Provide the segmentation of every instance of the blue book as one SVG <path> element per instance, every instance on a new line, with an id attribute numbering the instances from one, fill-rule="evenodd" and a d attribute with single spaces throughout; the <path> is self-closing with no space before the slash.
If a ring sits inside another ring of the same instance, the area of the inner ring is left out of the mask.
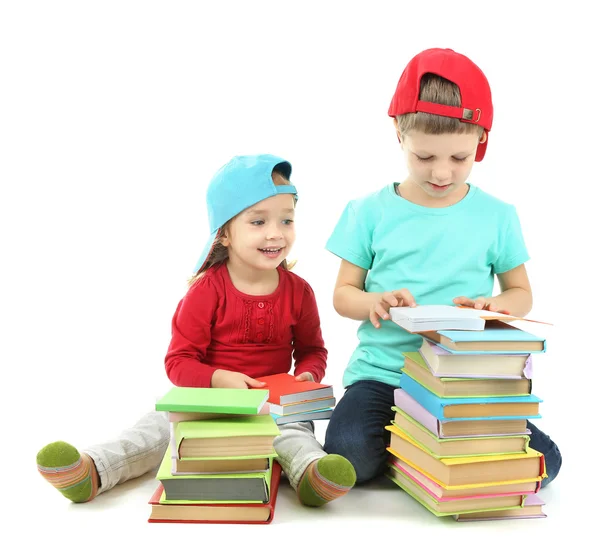
<path id="1" fill-rule="evenodd" d="M 400 380 L 400 387 L 425 409 L 439 420 L 444 421 L 454 420 L 509 419 L 527 419 L 540 418 L 539 409 L 540 398 L 532 394 L 525 396 L 493 397 L 443 398 L 435 395 L 407 374 L 402 374 Z"/>
<path id="2" fill-rule="evenodd" d="M 489 321 L 483 331 L 447 330 L 430 331 L 419 333 L 424 337 L 452 353 L 493 354 L 520 354 L 541 353 L 546 351 L 546 339 L 523 330 L 504 322 L 496 321 Z"/>
<path id="3" fill-rule="evenodd" d="M 328 419 L 332 416 L 333 408 L 331 407 L 308 411 L 300 413 L 286 415 L 282 415 L 271 413 L 271 417 L 275 420 L 276 424 L 281 425 L 286 423 L 290 423 L 308 421 L 323 419 Z"/>

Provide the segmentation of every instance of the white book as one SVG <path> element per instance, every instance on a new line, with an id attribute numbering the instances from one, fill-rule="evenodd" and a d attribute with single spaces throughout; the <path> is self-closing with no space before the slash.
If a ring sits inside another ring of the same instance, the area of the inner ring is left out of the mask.
<path id="1" fill-rule="evenodd" d="M 413 308 L 409 307 L 392 307 L 389 312 L 392 321 L 401 327 L 412 333 L 443 330 L 456 330 L 479 331 L 484 330 L 486 320 L 491 319 L 509 320 L 518 319 L 514 316 L 483 310 L 446 305 L 421 305 Z"/>

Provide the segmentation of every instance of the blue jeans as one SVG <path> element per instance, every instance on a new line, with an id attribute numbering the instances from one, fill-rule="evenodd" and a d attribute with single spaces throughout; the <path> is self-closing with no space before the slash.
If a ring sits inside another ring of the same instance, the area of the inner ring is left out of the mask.
<path id="1" fill-rule="evenodd" d="M 390 438 L 390 432 L 384 429 L 394 417 L 394 412 L 391 408 L 394 404 L 394 387 L 377 381 L 363 380 L 355 383 L 349 387 L 335 408 L 327 428 L 324 449 L 327 453 L 342 455 L 352 463 L 357 475 L 357 483 L 364 483 L 384 473 L 389 452 L 385 451 Z M 528 421 L 527 427 L 531 430 L 530 447 L 544 454 L 546 463 L 546 470 L 548 477 L 543 480 L 542 487 L 554 480 L 560 470 L 562 459 L 559 449 L 549 436 Z"/>

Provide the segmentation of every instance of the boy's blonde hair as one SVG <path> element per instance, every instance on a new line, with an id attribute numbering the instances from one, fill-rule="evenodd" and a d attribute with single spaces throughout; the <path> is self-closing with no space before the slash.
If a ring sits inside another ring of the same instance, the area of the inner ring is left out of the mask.
<path id="1" fill-rule="evenodd" d="M 222 240 L 227 232 L 229 226 L 233 219 L 229 219 L 220 229 L 215 239 L 212 250 L 201 271 L 199 271 L 188 280 L 188 286 L 191 286 L 207 272 L 209 268 L 213 267 L 227 260 L 228 258 L 228 249 L 222 244 Z M 287 185 L 291 183 L 286 179 L 284 175 L 274 170 L 271 175 L 275 185 Z M 279 266 L 286 270 L 291 270 L 297 261 L 288 262 L 285 258 Z"/>
<path id="2" fill-rule="evenodd" d="M 404 135 L 414 130 L 429 134 L 460 133 L 478 133 L 480 139 L 485 129 L 477 124 L 466 123 L 454 118 L 421 112 L 398 115 L 395 117 L 400 134 Z M 456 107 L 461 107 L 461 96 L 459 87 L 454 83 L 442 77 L 431 73 L 423 74 L 420 86 L 419 100 L 439 104 Z"/>

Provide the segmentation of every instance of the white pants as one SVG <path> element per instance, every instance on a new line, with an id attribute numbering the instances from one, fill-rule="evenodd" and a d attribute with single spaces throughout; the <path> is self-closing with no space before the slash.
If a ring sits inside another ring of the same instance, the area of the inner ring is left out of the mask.
<path id="1" fill-rule="evenodd" d="M 125 430 L 114 440 L 93 446 L 83 451 L 93 458 L 99 474 L 100 482 L 98 494 L 108 490 L 119 484 L 158 468 L 161 462 L 170 440 L 169 423 L 166 412 L 150 412 L 144 416 L 132 427 Z M 311 462 L 326 455 L 314 434 L 314 428 L 311 421 L 279 425 L 281 434 L 274 439 L 274 448 L 278 455 L 278 460 L 292 487 L 296 490 L 303 473 Z"/>

